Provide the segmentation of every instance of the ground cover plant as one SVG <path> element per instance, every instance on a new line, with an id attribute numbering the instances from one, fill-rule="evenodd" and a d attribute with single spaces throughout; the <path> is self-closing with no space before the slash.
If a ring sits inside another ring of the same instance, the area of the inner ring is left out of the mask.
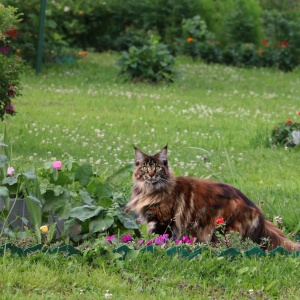
<path id="1" fill-rule="evenodd" d="M 79 164 L 90 164 L 97 174 L 107 177 L 133 161 L 133 144 L 150 153 L 159 150 L 168 143 L 170 151 L 170 162 L 176 174 L 211 178 L 231 184 L 242 190 L 249 198 L 262 207 L 267 217 L 278 223 L 286 233 L 295 234 L 299 232 L 299 164 L 299 148 L 274 146 L 270 142 L 272 128 L 289 118 L 297 123 L 299 109 L 299 69 L 287 74 L 270 69 L 254 70 L 208 65 L 186 58 L 179 58 L 177 67 L 182 79 L 170 85 L 159 84 L 155 85 L 123 83 L 115 79 L 119 69 L 114 65 L 119 55 L 105 53 L 100 55 L 91 53 L 88 60 L 82 60 L 77 63 L 57 65 L 45 69 L 40 76 L 36 76 L 29 70 L 22 76 L 23 96 L 16 100 L 17 116 L 6 120 L 1 126 L 10 149 L 9 163 L 18 173 L 41 168 L 47 163 L 63 159 L 65 152 L 74 157 Z M 30 258 L 43 273 L 46 266 L 53 275 L 53 283 L 62 281 L 67 283 L 62 292 L 57 289 L 46 291 L 46 283 L 41 284 L 35 279 L 28 278 L 28 284 L 20 284 L 23 270 L 28 270 L 28 260 L 18 259 L 9 254 L 1 258 L 1 266 L 6 273 L 0 283 L 6 290 L 6 296 L 20 298 L 42 295 L 49 298 L 67 298 L 72 292 L 74 299 L 106 294 L 107 289 L 116 298 L 167 298 L 173 297 L 206 298 L 210 296 L 230 298 L 278 298 L 299 297 L 299 285 L 296 274 L 300 259 L 281 256 L 252 259 L 231 260 L 203 255 L 192 261 L 179 258 L 169 259 L 163 252 L 157 255 L 150 254 L 122 262 L 106 256 L 93 259 L 90 266 L 78 256 L 67 259 L 55 256 L 47 257 L 43 254 Z M 131 180 L 130 171 L 111 182 L 126 200 L 130 198 Z M 76 280 L 71 273 L 70 268 L 81 273 Z M 13 275 L 9 273 L 12 268 L 20 270 Z M 84 276 L 89 273 L 94 281 Z"/>

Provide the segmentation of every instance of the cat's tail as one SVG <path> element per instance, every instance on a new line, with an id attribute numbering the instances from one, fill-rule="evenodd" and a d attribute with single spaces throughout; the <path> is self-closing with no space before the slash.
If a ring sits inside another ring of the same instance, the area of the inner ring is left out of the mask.
<path id="1" fill-rule="evenodd" d="M 281 230 L 273 223 L 267 220 L 265 220 L 265 225 L 264 229 L 263 234 L 264 237 L 270 239 L 270 240 L 267 247 L 268 250 L 272 250 L 280 246 L 291 252 L 295 251 L 300 250 L 300 244 L 295 242 L 293 242 L 287 238 Z"/>

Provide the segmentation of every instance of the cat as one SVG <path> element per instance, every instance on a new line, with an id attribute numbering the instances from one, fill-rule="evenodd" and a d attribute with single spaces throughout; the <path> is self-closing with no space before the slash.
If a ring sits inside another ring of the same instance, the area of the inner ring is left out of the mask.
<path id="1" fill-rule="evenodd" d="M 268 251 L 280 246 L 290 251 L 300 250 L 300 244 L 290 241 L 276 225 L 266 219 L 259 207 L 250 200 L 239 190 L 230 185 L 208 179 L 199 179 L 191 177 L 176 177 L 169 165 L 166 147 L 154 155 L 148 155 L 135 147 L 135 168 L 133 174 L 133 187 L 131 200 L 127 203 L 126 210 L 131 211 L 139 215 L 139 219 L 147 223 L 147 229 L 148 233 L 162 234 L 169 233 L 179 238 L 185 235 L 196 237 L 199 243 L 214 243 L 216 238 L 217 220 L 224 220 L 225 233 L 232 231 L 238 232 L 243 239 L 248 238 L 254 242 L 263 245 L 262 241 L 268 239 L 268 244 L 261 247 Z"/>

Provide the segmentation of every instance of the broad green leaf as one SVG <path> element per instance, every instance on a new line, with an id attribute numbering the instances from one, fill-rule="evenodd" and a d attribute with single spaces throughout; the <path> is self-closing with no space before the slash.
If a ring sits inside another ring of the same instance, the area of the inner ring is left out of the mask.
<path id="1" fill-rule="evenodd" d="M 69 216 L 72 217 L 76 218 L 82 221 L 84 221 L 97 215 L 104 209 L 101 207 L 85 205 L 84 206 L 76 207 L 70 210 Z"/>
<path id="2" fill-rule="evenodd" d="M 101 214 L 98 216 L 90 222 L 89 226 L 89 230 L 91 233 L 107 231 L 106 230 L 113 225 L 114 221 L 114 220 L 113 216 L 108 214 L 103 218 L 102 214 Z"/>
<path id="3" fill-rule="evenodd" d="M 91 164 L 87 163 L 81 166 L 78 166 L 75 171 L 75 180 L 79 181 L 79 183 L 83 186 L 87 186 L 90 180 L 90 178 L 93 174 L 92 168 Z"/>
<path id="4" fill-rule="evenodd" d="M 37 178 L 36 174 L 32 171 L 27 171 L 22 174 L 28 179 L 37 179 Z"/>
<path id="5" fill-rule="evenodd" d="M 59 185 L 56 185 L 54 188 L 54 195 L 57 196 L 61 195 L 64 191 L 63 187 Z"/>
<path id="6" fill-rule="evenodd" d="M 4 178 L 2 182 L 2 184 L 6 185 L 4 184 L 12 185 L 16 184 L 18 181 L 19 180 L 15 177 L 13 177 L 9 176 L 9 177 Z"/>
<path id="7" fill-rule="evenodd" d="M 70 199 L 71 199 L 69 191 L 66 189 L 64 189 L 62 194 L 56 196 L 52 190 L 46 190 L 48 191 L 44 194 L 44 198 L 45 202 L 44 205 L 43 210 L 47 212 L 53 212 L 60 219 L 66 219 L 69 217 L 69 213 L 71 209 L 71 204 Z"/>
<path id="8" fill-rule="evenodd" d="M 138 229 L 138 227 L 134 219 L 127 214 L 123 212 L 119 211 L 116 211 L 116 215 L 117 215 L 120 221 L 126 228 L 131 229 Z"/>
<path id="9" fill-rule="evenodd" d="M 105 182 L 99 182 L 96 187 L 95 192 L 96 196 L 100 199 L 104 198 L 108 198 L 112 196 L 112 189 L 109 183 Z"/>
<path id="10" fill-rule="evenodd" d="M 98 201 L 98 206 L 105 207 L 103 208 L 108 208 L 112 206 L 113 202 L 111 198 L 103 198 Z"/>
<path id="11" fill-rule="evenodd" d="M 31 195 L 27 196 L 26 199 L 27 199 L 38 205 L 40 207 L 42 207 L 42 204 L 40 200 L 35 197 Z"/>
<path id="12" fill-rule="evenodd" d="M 79 190 L 79 193 L 82 199 L 85 203 L 86 204 L 90 205 L 92 204 L 94 200 L 87 191 L 85 191 Z"/>
<path id="13" fill-rule="evenodd" d="M 66 234 L 73 236 L 77 236 L 81 233 L 82 227 L 82 226 L 78 220 L 76 219 L 71 219 L 73 220 L 69 220 L 64 223 L 64 230 Z"/>
<path id="14" fill-rule="evenodd" d="M 3 167 L 8 164 L 8 159 L 6 155 L 0 155 L 0 167 Z"/>

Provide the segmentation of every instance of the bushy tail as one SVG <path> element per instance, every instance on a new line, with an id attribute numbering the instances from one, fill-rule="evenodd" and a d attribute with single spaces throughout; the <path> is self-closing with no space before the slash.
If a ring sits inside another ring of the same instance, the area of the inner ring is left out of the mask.
<path id="1" fill-rule="evenodd" d="M 271 222 L 267 220 L 265 220 L 265 226 L 263 236 L 270 239 L 270 241 L 267 248 L 268 250 L 272 250 L 280 246 L 291 252 L 295 251 L 300 250 L 300 244 L 290 241 L 284 234 L 276 225 Z"/>

